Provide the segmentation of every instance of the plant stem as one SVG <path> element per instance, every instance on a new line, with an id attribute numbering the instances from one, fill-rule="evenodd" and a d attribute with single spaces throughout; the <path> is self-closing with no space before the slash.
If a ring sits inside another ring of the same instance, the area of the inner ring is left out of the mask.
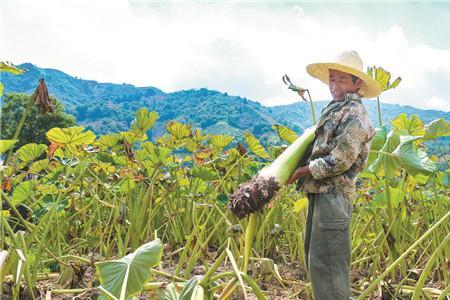
<path id="1" fill-rule="evenodd" d="M 253 241 L 255 234 L 256 226 L 258 218 L 257 214 L 254 213 L 250 215 L 250 216 L 245 235 L 245 241 L 244 256 L 243 267 L 242 269 L 243 273 L 247 273 L 248 270 L 249 260 L 252 248 Z"/>
<path id="2" fill-rule="evenodd" d="M 377 107 L 378 111 L 379 125 L 380 127 L 383 126 L 382 119 L 381 108 L 379 98 L 379 96 L 377 96 Z"/>
<path id="3" fill-rule="evenodd" d="M 31 111 L 34 103 L 33 99 L 30 99 L 30 100 L 23 113 L 15 132 L 13 138 L 12 136 L 12 140 L 14 140 L 18 139 L 18 137 L 23 126 L 27 117 Z M 14 147 L 12 147 L 8 152 L 3 163 L 3 165 L 6 165 L 8 160 L 10 157 L 13 151 Z"/>
<path id="4" fill-rule="evenodd" d="M 310 104 L 311 112 L 313 120 L 313 125 L 316 125 L 316 119 L 315 110 L 311 96 L 309 90 L 306 90 L 306 91 L 308 94 Z"/>
<path id="5" fill-rule="evenodd" d="M 423 288 L 427 277 L 431 272 L 431 270 L 439 254 L 450 239 L 450 233 L 448 233 L 446 237 L 444 239 L 438 246 L 434 252 L 433 252 L 424 268 L 420 277 L 418 281 L 412 297 L 412 300 L 418 300 L 422 293 Z"/>
<path id="6" fill-rule="evenodd" d="M 378 285 L 384 277 L 394 270 L 395 267 L 415 248 L 431 233 L 450 216 L 450 210 L 426 232 L 415 242 L 395 261 L 376 279 L 369 285 L 369 287 L 356 299 L 359 300 L 367 299 L 367 297 Z"/>

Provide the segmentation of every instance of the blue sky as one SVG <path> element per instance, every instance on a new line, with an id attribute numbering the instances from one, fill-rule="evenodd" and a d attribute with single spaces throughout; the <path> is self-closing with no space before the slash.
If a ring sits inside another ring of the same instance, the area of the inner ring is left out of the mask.
<path id="1" fill-rule="evenodd" d="M 330 99 L 328 88 L 308 75 L 305 70 L 306 64 L 328 60 L 343 50 L 355 50 L 359 52 L 365 64 L 381 66 L 390 71 L 394 77 L 401 76 L 404 80 L 397 89 L 386 92 L 381 97 L 382 101 L 432 109 L 450 110 L 450 3 L 437 3 L 417 2 L 411 3 L 367 2 L 325 3 L 289 1 L 147 1 L 97 0 L 93 1 L 3 0 L 0 4 L 1 39 L 0 50 L 1 59 L 16 63 L 31 62 L 41 67 L 56 68 L 75 76 L 104 82 L 129 83 L 141 86 L 155 86 L 165 91 L 205 87 L 249 98 L 269 106 L 300 101 L 296 95 L 285 88 L 280 78 L 287 73 L 294 82 L 310 89 L 314 99 Z"/>

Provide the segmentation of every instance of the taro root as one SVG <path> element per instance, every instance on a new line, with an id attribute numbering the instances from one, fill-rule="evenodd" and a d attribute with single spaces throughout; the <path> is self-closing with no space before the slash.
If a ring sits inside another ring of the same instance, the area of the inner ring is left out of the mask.
<path id="1" fill-rule="evenodd" d="M 273 198 L 276 193 L 282 186 L 286 184 L 289 179 L 306 153 L 315 136 L 315 127 L 310 127 L 293 143 L 268 166 L 264 168 L 253 178 L 249 181 L 239 186 L 235 192 L 231 197 L 229 208 L 237 217 L 242 218 L 260 209 Z"/>

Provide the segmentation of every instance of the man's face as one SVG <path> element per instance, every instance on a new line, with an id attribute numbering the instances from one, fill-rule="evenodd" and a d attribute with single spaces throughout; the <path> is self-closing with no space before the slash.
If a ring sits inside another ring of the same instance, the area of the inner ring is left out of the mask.
<path id="1" fill-rule="evenodd" d="M 334 101 L 340 101 L 344 100 L 346 93 L 356 93 L 362 84 L 362 80 L 358 79 L 353 83 L 352 76 L 353 75 L 336 70 L 330 69 L 329 72 L 329 88 L 332 95 Z"/>

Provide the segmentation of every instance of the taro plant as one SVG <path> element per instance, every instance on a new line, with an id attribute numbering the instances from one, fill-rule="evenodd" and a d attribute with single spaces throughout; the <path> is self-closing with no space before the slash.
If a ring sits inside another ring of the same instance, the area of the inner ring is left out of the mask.
<path id="1" fill-rule="evenodd" d="M 129 299 L 142 291 L 151 274 L 151 268 L 159 263 L 162 255 L 163 246 L 160 239 L 155 240 L 143 245 L 138 248 L 133 252 L 118 260 L 107 261 L 96 263 L 96 267 L 101 285 L 99 288 L 102 292 L 102 298 L 110 298 L 122 300 Z"/>
<path id="2" fill-rule="evenodd" d="M 231 136 L 206 134 L 188 125 L 174 121 L 165 123 L 166 132 L 150 141 L 149 132 L 156 121 L 157 114 L 144 109 L 138 111 L 128 131 L 101 136 L 97 136 L 81 127 L 52 129 L 47 134 L 51 145 L 28 144 L 14 151 L 7 166 L 3 166 L 1 230 L 3 247 L 0 257 L 8 256 L 1 264 L 3 295 L 33 298 L 59 296 L 95 297 L 101 291 L 102 297 L 115 299 L 138 297 L 139 292 L 148 297 L 188 298 L 191 290 L 204 299 L 228 298 L 236 291 L 250 298 L 250 292 L 259 299 L 271 298 L 273 290 L 263 290 L 262 286 L 273 286 L 286 297 L 308 297 L 308 279 L 302 274 L 290 275 L 294 267 L 302 273 L 302 232 L 306 202 L 302 195 L 287 187 L 279 190 L 277 198 L 253 218 L 239 220 L 228 211 L 229 195 L 238 188 L 239 183 L 248 181 L 264 167 L 282 156 L 289 146 L 264 146 L 257 138 L 247 133 L 244 146 Z M 353 282 L 354 297 L 379 293 L 397 299 L 408 291 L 417 297 L 439 297 L 450 283 L 447 277 L 449 252 L 446 232 L 450 230 L 447 213 L 450 208 L 448 170 L 435 171 L 435 158 L 424 156 L 423 143 L 448 135 L 448 122 L 440 119 L 417 127 L 418 119 L 399 116 L 386 140 L 380 138 L 378 150 L 372 151 L 372 171 L 364 174 L 355 208 L 352 229 L 352 271 L 358 275 Z M 164 242 L 164 254 L 160 264 L 147 258 L 147 243 L 155 239 L 158 234 L 160 248 Z M 284 125 L 273 127 L 284 142 L 291 145 L 299 136 Z M 386 222 L 388 195 L 391 200 L 392 212 L 398 225 Z M 383 187 L 387 169 L 392 187 L 389 195 Z M 0 142 L 0 150 L 7 151 L 14 145 L 14 141 Z M 393 244 L 397 252 L 396 259 L 390 252 Z"/>

